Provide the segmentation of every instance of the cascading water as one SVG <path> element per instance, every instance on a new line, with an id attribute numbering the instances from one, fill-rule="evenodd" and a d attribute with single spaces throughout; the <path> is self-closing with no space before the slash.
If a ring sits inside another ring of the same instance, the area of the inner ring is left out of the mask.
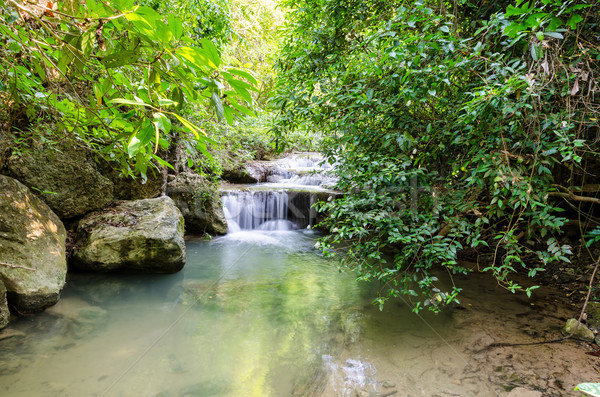
<path id="1" fill-rule="evenodd" d="M 225 215 L 228 221 L 229 232 L 238 232 L 242 230 L 251 230 L 255 229 L 266 230 L 291 230 L 294 226 L 287 220 L 288 214 L 288 193 L 284 191 L 234 191 L 225 193 L 222 197 Z"/>
<path id="2" fill-rule="evenodd" d="M 323 193 L 332 193 L 327 187 L 335 182 L 335 178 L 329 174 L 332 166 L 323 161 L 323 157 L 313 154 L 298 154 L 269 163 L 267 182 L 253 185 L 230 185 L 225 188 L 222 196 L 225 215 L 228 221 L 229 233 L 252 230 L 275 231 L 284 231 L 313 226 L 316 220 L 316 214 L 312 206 L 316 201 L 316 195 Z"/>

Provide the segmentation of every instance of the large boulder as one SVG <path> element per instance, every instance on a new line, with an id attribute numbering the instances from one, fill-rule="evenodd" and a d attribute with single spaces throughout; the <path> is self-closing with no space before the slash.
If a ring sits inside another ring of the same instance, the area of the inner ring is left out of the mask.
<path id="1" fill-rule="evenodd" d="M 77 228 L 73 261 L 74 266 L 82 270 L 103 272 L 114 271 L 134 271 L 154 273 L 172 273 L 180 270 L 185 264 L 184 221 L 181 213 L 169 197 L 164 196 L 160 198 L 120 202 L 115 206 L 102 211 L 89 214 L 81 220 Z"/>
<path id="2" fill-rule="evenodd" d="M 39 311 L 57 302 L 61 290 L 64 285 L 67 269 L 65 251 L 66 231 L 61 221 L 41 199 L 31 193 L 27 187 L 12 178 L 0 175 L 0 278 L 6 287 L 8 303 L 19 312 L 24 313 Z"/>
<path id="3" fill-rule="evenodd" d="M 171 197 L 183 215 L 187 232 L 219 234 L 223 234 L 227 233 L 227 223 L 224 215 L 222 202 L 218 190 L 209 184 L 204 178 L 199 175 L 191 173 L 181 173 L 167 184 L 167 195 Z"/>
<path id="4" fill-rule="evenodd" d="M 69 143 L 63 143 L 55 145 L 42 145 L 32 148 L 31 152 L 26 155 L 13 154 L 8 160 L 7 165 L 8 174 L 14 177 L 31 189 L 39 193 L 52 210 L 62 219 L 73 218 L 105 207 L 113 201 L 113 183 L 101 173 L 91 153 L 88 149 Z"/>

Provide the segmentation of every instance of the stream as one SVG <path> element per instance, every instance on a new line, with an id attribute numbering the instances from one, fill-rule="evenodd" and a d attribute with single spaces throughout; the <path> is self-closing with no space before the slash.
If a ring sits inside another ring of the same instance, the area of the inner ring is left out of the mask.
<path id="1" fill-rule="evenodd" d="M 577 383 L 598 381 L 598 359 L 584 354 L 588 345 L 570 341 L 560 344 L 483 349 L 494 342 L 522 343 L 557 338 L 566 318 L 575 316 L 578 309 L 567 305 L 557 291 L 541 288 L 531 299 L 505 291 L 483 273 L 453 279 L 464 290 L 460 304 L 440 314 L 413 314 L 407 301 L 388 302 L 382 312 L 371 304 L 374 286 L 357 282 L 352 274 L 338 272 L 336 263 L 322 257 L 314 247 L 319 235 L 310 229 L 315 220 L 308 207 L 304 216 L 289 208 L 297 188 L 309 193 L 299 201 L 310 205 L 314 194 L 326 192 L 330 177 L 315 180 L 315 174 L 289 171 L 286 175 L 260 186 L 226 186 L 223 197 L 231 233 L 209 241 L 196 237 L 187 237 L 187 263 L 182 271 L 173 275 L 71 274 L 58 304 L 37 315 L 17 318 L 0 336 L 0 396 L 235 396 L 278 397 L 283 396 L 362 397 L 385 396 L 505 396 L 516 387 L 539 391 L 545 396 L 580 396 L 572 390 Z"/>

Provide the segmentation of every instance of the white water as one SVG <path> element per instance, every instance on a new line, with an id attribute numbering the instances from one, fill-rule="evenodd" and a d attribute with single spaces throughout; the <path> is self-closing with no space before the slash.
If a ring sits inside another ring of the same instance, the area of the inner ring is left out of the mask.
<path id="1" fill-rule="evenodd" d="M 229 233 L 236 233 L 249 230 L 287 231 L 306 226 L 312 227 L 316 216 L 315 211 L 311 208 L 315 201 L 314 192 L 328 190 L 323 186 L 332 185 L 336 181 L 330 174 L 332 166 L 325 162 L 321 156 L 312 154 L 296 154 L 273 162 L 267 178 L 268 182 L 253 185 L 229 186 L 223 195 L 224 212 L 228 223 Z"/>

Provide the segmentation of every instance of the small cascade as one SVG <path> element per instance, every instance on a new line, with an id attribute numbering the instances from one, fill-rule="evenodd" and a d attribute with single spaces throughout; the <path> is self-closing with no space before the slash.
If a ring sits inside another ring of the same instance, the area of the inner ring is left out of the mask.
<path id="1" fill-rule="evenodd" d="M 223 195 L 224 212 L 227 219 L 230 232 L 235 232 L 243 230 L 252 230 L 256 229 L 265 230 L 291 230 L 293 227 L 288 220 L 288 193 L 284 191 L 230 191 Z"/>
<path id="2" fill-rule="evenodd" d="M 225 216 L 228 222 L 229 233 L 252 230 L 271 231 L 285 231 L 314 226 L 317 215 L 313 205 L 317 200 L 317 194 L 325 194 L 325 200 L 332 191 L 326 188 L 326 184 L 333 184 L 336 180 L 328 173 L 332 167 L 319 155 L 303 153 L 294 155 L 268 163 L 264 162 L 260 165 L 269 170 L 267 182 L 250 185 L 230 185 L 222 186 L 223 193 L 222 197 Z"/>

